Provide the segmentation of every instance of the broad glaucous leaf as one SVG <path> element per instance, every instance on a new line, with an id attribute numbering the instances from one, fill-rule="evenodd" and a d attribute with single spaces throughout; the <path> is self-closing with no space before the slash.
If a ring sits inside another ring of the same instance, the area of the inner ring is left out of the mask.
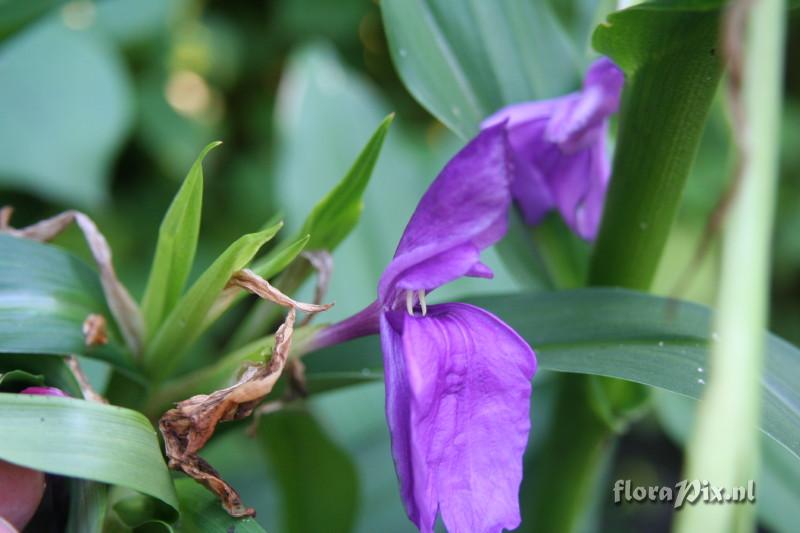
<path id="1" fill-rule="evenodd" d="M 162 456 L 156 432 L 146 418 L 138 412 L 114 406 L 70 398 L 0 393 L 0 423 L 4 429 L 0 445 L 0 458 L 18 464 L 50 473 L 128 487 L 158 499 L 177 510 L 178 505 L 170 474 Z"/>
<path id="2" fill-rule="evenodd" d="M 56 354 L 61 355 L 78 354 L 104 361 L 121 368 L 130 370 L 134 367 L 131 357 L 122 344 L 104 297 L 97 273 L 78 258 L 58 247 L 6 235 L 0 235 L 0 335 L 0 356 L 7 354 Z M 87 347 L 82 330 L 83 323 L 90 314 L 99 314 L 106 318 L 109 332 L 109 342 L 104 345 Z"/>
<path id="3" fill-rule="evenodd" d="M 176 194 L 161 223 L 152 266 L 142 301 L 142 310 L 148 335 L 153 336 L 164 318 L 170 313 L 179 299 L 193 265 L 199 233 L 203 199 L 203 175 L 202 162 L 209 151 L 222 143 L 216 142 L 206 146 L 193 164 L 185 180 Z"/>
<path id="4" fill-rule="evenodd" d="M 514 0 L 499 2 L 462 2 L 457 6 L 445 0 L 386 0 L 381 3 L 384 23 L 393 61 L 405 85 L 412 95 L 437 118 L 465 140 L 477 133 L 481 121 L 506 104 L 559 95 L 575 88 L 585 57 L 578 53 L 553 12 L 551 3 Z"/>
<path id="5" fill-rule="evenodd" d="M 76 31 L 67 27 L 60 17 L 54 16 L 11 39 L 0 48 L 0 100 L 16 104 L 5 108 L 3 115 L 3 127 L 0 131 L 0 185 L 25 190 L 47 200 L 62 202 L 72 207 L 93 207 L 107 199 L 107 181 L 114 158 L 132 122 L 133 112 L 131 86 L 124 64 L 117 50 L 108 42 L 92 31 Z"/>
<path id="6" fill-rule="evenodd" d="M 710 333 L 711 310 L 703 306 L 622 289 L 593 288 L 559 292 L 527 293 L 497 297 L 483 296 L 465 300 L 497 315 L 527 340 L 535 349 L 540 369 L 617 378 L 667 390 L 694 398 L 700 398 L 708 376 L 707 358 L 709 344 L 714 341 L 714 332 Z M 796 456 L 800 458 L 800 392 L 793 384 L 793 376 L 800 375 L 800 350 L 771 334 L 768 338 L 766 365 L 762 380 L 763 402 L 762 430 Z M 368 337 L 310 354 L 305 359 L 310 388 L 321 379 L 327 388 L 334 388 L 338 380 L 345 385 L 383 377 L 378 337 Z"/>

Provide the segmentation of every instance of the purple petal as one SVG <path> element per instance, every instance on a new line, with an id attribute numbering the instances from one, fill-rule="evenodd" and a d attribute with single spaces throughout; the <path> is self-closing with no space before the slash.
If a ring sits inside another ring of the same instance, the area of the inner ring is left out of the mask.
<path id="1" fill-rule="evenodd" d="M 54 396 L 65 397 L 69 397 L 69 395 L 59 389 L 54 387 L 40 386 L 31 386 L 33 387 L 28 387 L 20 391 L 21 394 L 40 395 Z"/>
<path id="2" fill-rule="evenodd" d="M 610 59 L 602 58 L 593 63 L 587 74 L 581 91 L 550 100 L 517 104 L 504 108 L 484 122 L 484 126 L 506 121 L 516 172 L 511 189 L 526 222 L 530 224 L 537 224 L 551 208 L 557 208 L 570 228 L 584 239 L 593 240 L 596 236 L 601 217 L 610 171 L 606 151 L 607 124 L 609 115 L 617 111 L 624 79 L 622 71 Z"/>
<path id="3" fill-rule="evenodd" d="M 587 73 L 583 89 L 572 98 L 565 99 L 564 104 L 556 107 L 549 121 L 545 136 L 548 141 L 559 144 L 564 152 L 573 152 L 589 146 L 600 139 L 601 130 L 610 115 L 617 112 L 624 79 L 623 71 L 607 58 L 601 58 L 594 62 Z"/>
<path id="4" fill-rule="evenodd" d="M 507 211 L 511 197 L 509 187 L 512 173 L 510 157 L 511 152 L 504 126 L 499 125 L 484 130 L 451 160 L 433 182 L 421 200 L 402 236 L 394 258 L 382 275 L 379 286 L 379 297 L 386 307 L 394 307 L 398 289 L 405 288 L 430 290 L 473 271 L 472 265 L 478 261 L 479 252 L 499 240 L 506 231 Z M 451 252 L 459 257 L 448 258 Z"/>
<path id="5" fill-rule="evenodd" d="M 530 381 L 536 369 L 535 355 L 526 342 L 500 320 L 482 309 L 466 304 L 445 304 L 428 307 L 428 316 L 413 316 L 400 312 L 387 312 L 383 318 L 381 335 L 385 359 L 387 394 L 387 417 L 392 436 L 392 451 L 401 487 L 401 494 L 409 516 L 422 532 L 432 532 L 438 511 L 450 532 L 494 532 L 517 527 L 520 521 L 518 495 L 522 474 L 522 459 L 530 427 L 529 417 Z"/>

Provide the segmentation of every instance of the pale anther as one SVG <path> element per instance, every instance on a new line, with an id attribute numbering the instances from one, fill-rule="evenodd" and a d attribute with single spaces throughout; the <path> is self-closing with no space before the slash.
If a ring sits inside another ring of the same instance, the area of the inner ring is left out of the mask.
<path id="1" fill-rule="evenodd" d="M 427 304 L 425 298 L 425 291 L 424 289 L 420 289 L 419 291 L 418 289 L 418 296 L 421 307 L 423 317 L 424 316 L 426 316 L 427 312 Z"/>
<path id="2" fill-rule="evenodd" d="M 407 311 L 409 315 L 414 316 L 413 307 L 413 291 L 407 289 L 406 294 L 406 305 Z"/>

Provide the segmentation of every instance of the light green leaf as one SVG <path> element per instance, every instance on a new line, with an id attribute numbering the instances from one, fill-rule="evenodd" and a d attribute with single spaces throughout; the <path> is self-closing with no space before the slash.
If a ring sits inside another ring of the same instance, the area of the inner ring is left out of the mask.
<path id="1" fill-rule="evenodd" d="M 390 126 L 394 118 L 394 114 L 389 114 L 380 124 L 361 151 L 347 173 L 314 207 L 306 219 L 298 233 L 298 239 L 302 239 L 306 234 L 310 236 L 305 248 L 309 250 L 325 250 L 331 252 L 348 236 L 358 223 L 364 208 L 364 195 L 371 176 Z M 270 321 L 274 308 L 267 302 L 258 302 L 233 338 L 232 345 L 238 347 L 263 334 L 266 326 Z M 292 264 L 280 281 L 280 289 L 288 293 L 294 293 L 313 271 L 308 261 L 299 261 Z M 265 265 L 259 265 L 259 270 L 266 270 Z"/>
<path id="2" fill-rule="evenodd" d="M 382 121 L 357 158 L 348 172 L 334 189 L 329 192 L 315 207 L 306 220 L 300 232 L 301 236 L 307 234 L 311 236 L 306 248 L 313 250 L 333 250 L 350 232 L 357 223 L 363 209 L 363 196 L 389 128 L 395 116 L 391 114 Z"/>
<path id="3" fill-rule="evenodd" d="M 550 293 L 528 293 L 499 297 L 478 297 L 466 300 L 494 313 L 526 339 L 534 349 L 541 369 L 613 377 L 660 388 L 694 398 L 700 398 L 708 373 L 707 361 L 709 344 L 715 335 L 709 334 L 711 311 L 706 307 L 627 290 L 594 288 Z M 762 388 L 764 407 L 761 426 L 763 431 L 800 458 L 800 390 L 794 377 L 800 374 L 800 350 L 770 334 Z M 308 355 L 305 359 L 309 384 L 323 377 L 330 389 L 338 379 L 343 386 L 368 379 L 382 379 L 380 345 L 376 336 L 357 340 Z"/>
<path id="4" fill-rule="evenodd" d="M 117 50 L 93 31 L 75 31 L 66 27 L 60 17 L 52 17 L 4 43 L 0 53 L 0 101 L 16 103 L 3 110 L 3 127 L 0 131 L 0 185 L 27 191 L 45 199 L 83 208 L 96 206 L 108 198 L 107 181 L 114 158 L 132 122 L 133 111 L 131 86 L 125 65 Z"/>
<path id="5" fill-rule="evenodd" d="M 284 270 L 302 251 L 308 243 L 310 236 L 306 235 L 286 245 L 281 245 L 274 249 L 263 258 L 254 262 L 250 268 L 258 275 L 268 280 Z M 205 319 L 203 329 L 211 325 L 228 309 L 236 302 L 245 296 L 244 292 L 240 291 L 229 295 L 224 295 L 216 300 Z M 263 308 L 268 302 L 259 301 L 255 304 L 257 309 Z"/>
<path id="6" fill-rule="evenodd" d="M 337 444 L 333 442 L 313 416 L 306 411 L 293 409 L 278 412 L 262 418 L 259 423 L 258 436 L 277 476 L 283 497 L 284 523 L 282 530 L 291 533 L 309 533 L 323 531 L 334 533 L 345 533 L 351 531 L 355 522 L 358 499 L 358 481 L 355 467 L 351 459 Z"/>
<path id="7" fill-rule="evenodd" d="M 582 61 L 551 10 L 550 3 L 525 0 L 510 0 L 499 2 L 465 1 L 456 5 L 446 0 L 384 0 L 381 4 L 383 19 L 393 61 L 405 85 L 415 98 L 437 118 L 463 138 L 469 138 L 477 133 L 481 121 L 502 106 L 510 103 L 555 96 L 574 88 Z"/>
<path id="8" fill-rule="evenodd" d="M 142 301 L 142 310 L 148 335 L 154 335 L 165 316 L 170 313 L 178 300 L 194 263 L 194 256 L 197 249 L 197 238 L 200 232 L 200 218 L 203 208 L 203 160 L 210 151 L 223 143 L 217 141 L 206 146 L 197 158 L 165 214 L 158 232 L 158 243 Z"/>
<path id="9" fill-rule="evenodd" d="M 177 501 L 169 472 L 164 462 L 155 430 L 142 414 L 118 407 L 69 398 L 0 393 L 0 424 L 3 428 L 3 437 L 0 441 L 0 458 L 17 464 L 51 473 L 127 487 L 156 498 L 177 509 Z"/>
<path id="10" fill-rule="evenodd" d="M 4 354 L 78 354 L 102 360 L 125 369 L 133 369 L 132 359 L 121 343 L 105 300 L 98 276 L 89 266 L 69 253 L 57 247 L 6 235 L 0 235 L 0 335 L 0 358 Z M 109 344 L 90 347 L 85 346 L 82 325 L 88 315 L 94 313 L 104 316 L 109 326 Z"/>
<path id="11" fill-rule="evenodd" d="M 58 388 L 75 398 L 82 397 L 81 389 L 71 370 L 65 363 L 63 357 L 50 355 L 7 354 L 0 357 L 0 374 L 6 372 L 12 375 L 28 374 L 42 377 L 44 385 Z M 13 383 L 9 388 L 2 387 L 3 392 L 18 392 L 17 383 Z"/>
<path id="12" fill-rule="evenodd" d="M 38 19 L 52 9 L 65 2 L 65 0 L 28 0 L 24 2 L 18 2 L 8 1 L 0 2 L 0 41 L 4 40 Z"/>
<path id="13" fill-rule="evenodd" d="M 215 142 L 206 146 L 194 163 L 166 213 L 159 229 L 159 236 L 149 278 L 142 301 L 142 308 L 148 337 L 153 335 L 165 316 L 170 313 L 180 296 L 192 267 L 197 246 L 202 208 L 203 188 L 203 176 L 202 161 L 210 150 L 222 143 Z"/>
<path id="14" fill-rule="evenodd" d="M 208 312 L 230 279 L 233 273 L 247 266 L 263 244 L 270 240 L 279 230 L 283 223 L 277 223 L 268 229 L 241 237 L 227 248 L 188 290 L 165 320 L 145 352 L 144 360 L 146 367 L 156 379 L 166 378 L 180 361 L 184 353 L 202 332 L 202 326 Z"/>
<path id="15" fill-rule="evenodd" d="M 281 246 L 269 253 L 262 259 L 255 261 L 251 269 L 260 276 L 269 279 L 273 277 L 285 269 L 306 247 L 311 239 L 311 235 L 305 235 L 293 241 L 286 245 Z"/>
<path id="16" fill-rule="evenodd" d="M 184 478 L 176 480 L 175 484 L 180 502 L 181 515 L 180 516 L 179 531 L 188 531 L 202 533 L 228 533 L 232 531 L 239 533 L 264 533 L 264 529 L 253 518 L 237 519 L 233 518 L 224 511 L 216 497 L 203 487 L 191 479 Z"/>

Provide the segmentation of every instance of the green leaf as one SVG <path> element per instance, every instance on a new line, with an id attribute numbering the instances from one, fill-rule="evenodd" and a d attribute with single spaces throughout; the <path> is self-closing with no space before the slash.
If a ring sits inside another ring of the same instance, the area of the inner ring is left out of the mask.
<path id="1" fill-rule="evenodd" d="M 0 441 L 0 458 L 18 464 L 50 473 L 124 486 L 156 498 L 177 510 L 177 502 L 169 472 L 164 462 L 156 433 L 145 417 L 137 412 L 113 406 L 68 398 L 0 393 L 0 424 L 3 428 L 3 437 Z"/>
<path id="2" fill-rule="evenodd" d="M 156 379 L 162 379 L 170 373 L 180 361 L 181 357 L 201 333 L 205 318 L 215 301 L 235 272 L 247 266 L 263 244 L 270 240 L 279 230 L 283 223 L 276 223 L 272 227 L 257 233 L 245 235 L 229 246 L 200 277 L 185 294 L 165 320 L 145 352 L 144 360 L 146 367 Z"/>
<path id="3" fill-rule="evenodd" d="M 364 206 L 363 197 L 390 126 L 394 118 L 394 114 L 385 117 L 362 150 L 349 170 L 333 189 L 315 205 L 298 233 L 297 241 L 288 248 L 288 253 L 280 252 L 274 257 L 266 257 L 264 264 L 259 264 L 257 272 L 267 270 L 267 261 L 277 261 L 279 265 L 296 249 L 298 254 L 301 250 L 299 241 L 310 235 L 304 249 L 333 251 L 356 226 L 361 216 Z M 269 322 L 274 309 L 269 302 L 258 302 L 233 338 L 232 346 L 237 347 L 256 338 L 264 333 L 264 329 Z M 284 292 L 291 293 L 298 289 L 311 273 L 312 269 L 308 261 L 299 261 L 292 264 L 281 279 L 280 287 Z"/>
<path id="4" fill-rule="evenodd" d="M 270 279 L 282 271 L 305 249 L 309 242 L 311 237 L 310 235 L 305 235 L 285 245 L 280 246 L 266 255 L 263 259 L 255 261 L 251 269 L 260 276 L 266 279 Z"/>
<path id="5" fill-rule="evenodd" d="M 30 373 L 22 370 L 13 370 L 4 373 L 0 371 L 0 391 L 16 393 L 28 387 L 35 386 L 41 386 L 45 385 L 44 376 Z"/>
<path id="6" fill-rule="evenodd" d="M 254 261 L 250 268 L 258 275 L 268 280 L 284 270 L 302 252 L 311 237 L 307 235 L 285 245 L 279 246 L 267 254 L 264 258 Z M 239 291 L 226 298 L 219 298 L 214 304 L 205 318 L 203 329 L 211 325 L 232 305 L 245 296 L 244 291 Z M 258 310 L 268 303 L 259 300 L 255 305 Z"/>
<path id="7" fill-rule="evenodd" d="M 175 485 L 180 503 L 181 516 L 180 516 L 179 531 L 186 531 L 208 533 L 228 533 L 232 531 L 239 533 L 264 533 L 264 529 L 252 518 L 237 519 L 233 518 L 224 511 L 216 497 L 194 480 L 184 478 L 176 480 Z"/>
<path id="8" fill-rule="evenodd" d="M 37 377 L 41 376 L 44 385 L 59 388 L 71 396 L 77 398 L 82 397 L 81 389 L 71 370 L 65 363 L 63 357 L 50 355 L 33 355 L 23 354 L 18 355 L 9 354 L 0 356 L 0 373 L 7 372 L 12 376 L 26 374 Z M 19 388 L 10 386 L 7 388 L 3 387 L 3 392 L 17 392 Z"/>
<path id="9" fill-rule="evenodd" d="M 757 493 L 757 509 L 759 520 L 771 530 L 788 533 L 794 531 L 800 519 L 800 485 L 796 484 L 800 476 L 800 461 L 784 448 L 763 434 L 760 443 L 762 451 L 761 471 L 756 481 Z M 659 391 L 655 396 L 655 411 L 662 426 L 669 437 L 682 447 L 689 440 L 690 432 L 694 426 L 695 412 L 699 404 L 691 399 L 673 394 Z"/>
<path id="10" fill-rule="evenodd" d="M 595 285 L 614 285 L 646 290 L 651 284 L 682 196 L 683 188 L 694 158 L 721 72 L 721 64 L 717 50 L 720 19 L 718 11 L 696 11 L 646 4 L 609 15 L 607 23 L 598 27 L 593 36 L 594 48 L 616 61 L 627 74 L 610 186 L 590 271 L 590 282 Z M 658 135 L 642 134 L 657 131 Z"/>
<path id="11" fill-rule="evenodd" d="M 154 335 L 163 318 L 171 312 L 180 296 L 192 267 L 197 246 L 202 208 L 203 188 L 203 178 L 202 161 L 210 150 L 222 143 L 215 142 L 206 146 L 194 163 L 166 213 L 159 229 L 159 236 L 149 278 L 142 301 L 142 310 L 148 335 Z"/>
<path id="12" fill-rule="evenodd" d="M 351 531 L 355 522 L 358 499 L 358 482 L 356 469 L 348 454 L 332 441 L 314 417 L 308 411 L 291 409 L 277 412 L 262 418 L 259 423 L 258 436 L 272 464 L 282 491 L 284 515 L 284 526 L 281 530 L 290 533 L 312 533 L 322 531 L 334 533 Z"/>
<path id="13" fill-rule="evenodd" d="M 66 531 L 68 533 L 104 533 L 103 527 L 108 507 L 108 486 L 104 484 L 80 479 L 70 479 L 70 507 Z"/>
<path id="14" fill-rule="evenodd" d="M 334 250 L 356 225 L 363 209 L 363 196 L 389 128 L 394 118 L 394 114 L 390 114 L 380 124 L 359 155 L 348 172 L 334 189 L 319 201 L 307 218 L 299 235 L 311 235 L 307 246 L 308 250 Z"/>
<path id="15" fill-rule="evenodd" d="M 470 138 L 478 132 L 480 122 L 502 106 L 510 103 L 555 96 L 574 88 L 582 62 L 547 2 L 531 2 L 527 0 L 509 0 L 501 2 L 472 1 L 455 4 L 446 0 L 384 0 L 381 4 L 383 19 L 393 61 L 406 87 L 417 100 L 437 118 L 463 138 Z"/>
<path id="16" fill-rule="evenodd" d="M 714 333 L 710 333 L 711 313 L 707 307 L 622 289 L 593 288 L 549 293 L 524 293 L 512 296 L 471 298 L 467 300 L 494 313 L 526 339 L 534 349 L 541 369 L 618 378 L 660 388 L 694 398 L 700 398 L 708 372 L 707 361 L 709 343 L 713 342 Z M 800 350 L 770 334 L 762 388 L 764 407 L 761 426 L 764 432 L 780 443 L 800 458 L 800 390 L 793 376 L 800 375 Z M 380 347 L 377 337 L 369 337 L 306 355 L 307 375 L 310 385 L 320 378 L 347 385 L 361 375 L 365 378 L 382 379 Z"/>
<path id="17" fill-rule="evenodd" d="M 121 343 L 115 329 L 112 316 L 106 304 L 98 276 L 87 264 L 60 248 L 6 235 L 0 235 L 0 297 L 0 358 L 4 354 L 56 354 L 61 355 L 78 354 L 102 360 L 125 369 L 133 369 L 132 359 Z M 92 313 L 103 315 L 109 324 L 109 341 L 106 345 L 86 347 L 82 330 L 83 321 Z"/>
<path id="18" fill-rule="evenodd" d="M 132 124 L 133 114 L 132 89 L 126 67 L 116 48 L 94 31 L 74 31 L 67 27 L 59 17 L 52 17 L 3 44 L 0 55 L 0 101 L 17 103 L 3 110 L 3 127 L 0 131 L 0 184 L 35 194 L 41 198 L 76 207 L 95 207 L 108 198 L 107 184 L 114 158 Z M 10 2 L 16 5 L 30 2 Z"/>
<path id="19" fill-rule="evenodd" d="M 24 2 L 14 2 L 12 1 L 0 2 L 0 41 L 4 40 L 38 19 L 49 11 L 65 2 L 65 0 L 28 0 Z"/>

